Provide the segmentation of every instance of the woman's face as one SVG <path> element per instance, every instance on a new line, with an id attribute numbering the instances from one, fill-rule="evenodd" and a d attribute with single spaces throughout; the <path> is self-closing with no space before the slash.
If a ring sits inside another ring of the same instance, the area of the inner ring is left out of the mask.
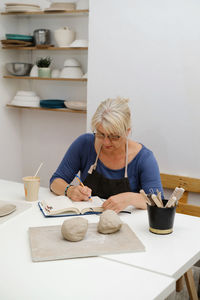
<path id="1" fill-rule="evenodd" d="M 126 138 L 118 135 L 119 134 L 114 133 L 112 134 L 108 134 L 102 125 L 99 125 L 96 130 L 96 135 L 95 133 L 96 141 L 99 145 L 102 144 L 102 150 L 107 151 L 113 151 L 120 148 L 120 147 L 124 147 L 124 146 L 126 142 Z"/>

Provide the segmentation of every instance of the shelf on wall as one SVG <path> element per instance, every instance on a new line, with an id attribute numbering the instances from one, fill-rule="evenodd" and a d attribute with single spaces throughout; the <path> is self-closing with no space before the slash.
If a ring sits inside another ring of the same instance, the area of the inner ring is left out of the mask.
<path id="1" fill-rule="evenodd" d="M 67 112 L 74 113 L 79 113 L 86 114 L 86 111 L 84 110 L 74 110 L 65 108 L 61 109 L 51 109 L 49 108 L 35 107 L 20 106 L 9 104 L 7 104 L 6 107 L 13 108 L 23 109 L 36 110 L 51 111 Z"/>
<path id="2" fill-rule="evenodd" d="M 56 11 L 58 12 L 52 11 L 53 12 L 49 11 L 48 12 L 43 11 L 29 12 L 1 12 L 1 15 L 21 15 L 19 16 L 38 15 L 46 16 L 53 15 L 73 15 L 88 14 L 89 12 L 89 10 L 69 10 L 65 11 Z"/>
<path id="3" fill-rule="evenodd" d="M 11 46 L 4 46 L 1 48 L 5 50 L 9 49 L 14 50 L 12 49 L 17 50 L 88 50 L 88 47 L 52 47 L 54 46 L 50 47 L 46 47 L 48 48 L 42 47 L 34 47 L 36 46 L 30 47 L 21 47 L 17 46 L 19 47 Z"/>
<path id="4" fill-rule="evenodd" d="M 3 78 L 12 79 L 20 79 L 37 80 L 47 80 L 56 81 L 54 80 L 61 81 L 75 81 L 86 82 L 87 80 L 87 78 L 47 78 L 37 77 L 23 76 L 19 76 L 5 75 L 7 76 L 3 76 Z"/>

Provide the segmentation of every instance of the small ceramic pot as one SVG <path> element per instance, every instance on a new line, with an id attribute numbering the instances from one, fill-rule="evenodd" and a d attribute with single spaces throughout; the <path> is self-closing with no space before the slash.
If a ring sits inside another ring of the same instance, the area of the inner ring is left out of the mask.
<path id="1" fill-rule="evenodd" d="M 49 68 L 38 68 L 38 77 L 49 78 L 51 78 L 51 69 Z"/>
<path id="2" fill-rule="evenodd" d="M 54 31 L 54 37 L 56 42 L 59 47 L 68 47 L 75 39 L 75 32 L 67 27 L 62 27 L 64 28 L 60 28 Z"/>

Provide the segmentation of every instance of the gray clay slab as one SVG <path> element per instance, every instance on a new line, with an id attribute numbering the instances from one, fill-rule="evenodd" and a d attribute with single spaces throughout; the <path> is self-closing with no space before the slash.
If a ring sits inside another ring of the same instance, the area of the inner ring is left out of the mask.
<path id="1" fill-rule="evenodd" d="M 88 230 L 86 236 L 82 241 L 76 242 L 71 242 L 66 240 L 62 237 L 61 230 L 61 226 L 29 227 L 30 248 L 31 247 L 32 260 L 36 262 L 43 261 L 55 260 L 64 259 L 85 257 L 96 256 L 108 254 L 124 253 L 129 252 L 138 252 L 145 251 L 145 247 L 135 234 L 130 228 L 127 224 L 123 224 L 120 231 L 112 234 L 101 234 L 97 232 L 97 223 L 90 223 L 88 226 Z"/>
<path id="2" fill-rule="evenodd" d="M 21 201 L 8 201 L 0 200 L 0 209 L 6 207 L 10 206 L 10 209 L 12 205 L 13 207 L 13 211 L 10 210 L 10 214 L 7 214 L 0 216 L 0 224 L 4 223 L 5 222 L 19 214 L 32 207 L 30 203 L 28 203 Z"/>

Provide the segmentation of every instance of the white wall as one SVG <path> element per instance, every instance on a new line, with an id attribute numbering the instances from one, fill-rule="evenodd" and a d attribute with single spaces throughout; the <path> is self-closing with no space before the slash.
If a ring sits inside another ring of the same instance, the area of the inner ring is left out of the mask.
<path id="1" fill-rule="evenodd" d="M 91 116 L 95 110 L 98 103 L 106 98 L 120 96 L 129 97 L 133 115 L 132 126 L 133 124 L 132 138 L 143 143 L 155 153 L 162 172 L 195 177 L 200 177 L 200 116 L 200 81 L 200 2 L 196 0 L 168 0 L 164 1 L 158 0 L 127 0 L 121 1 L 91 0 L 90 5 L 90 24 L 89 28 L 90 40 L 89 50 L 88 115 L 89 116 L 87 125 L 89 129 Z"/>
<path id="2" fill-rule="evenodd" d="M 16 59 L 16 55 L 12 51 L 8 52 L 2 50 L 0 53 L 0 179 L 7 179 L 18 180 L 22 175 L 22 167 L 21 146 L 20 119 L 20 112 L 17 113 L 5 107 L 6 104 L 10 101 L 10 97 L 14 96 L 16 85 L 14 82 L 10 85 L 6 80 L 2 78 L 4 71 L 5 66 L 5 61 L 9 61 L 9 59 Z M 14 19 L 13 19 L 8 22 L 2 17 L 0 17 L 0 40 L 3 39 L 6 32 L 8 33 L 12 28 L 16 28 L 17 24 Z M 0 9 L 2 9 L 2 3 L 0 3 Z"/>
<path id="3" fill-rule="evenodd" d="M 27 175 L 35 173 L 40 163 L 45 162 L 40 171 L 41 185 L 44 186 L 48 186 L 49 179 L 57 167 L 64 155 L 68 147 L 73 141 L 78 136 L 86 131 L 86 117 L 84 114 L 80 114 L 60 112 L 38 111 L 25 111 L 22 116 L 22 131 L 23 145 L 22 149 L 23 163 L 23 174 Z"/>

